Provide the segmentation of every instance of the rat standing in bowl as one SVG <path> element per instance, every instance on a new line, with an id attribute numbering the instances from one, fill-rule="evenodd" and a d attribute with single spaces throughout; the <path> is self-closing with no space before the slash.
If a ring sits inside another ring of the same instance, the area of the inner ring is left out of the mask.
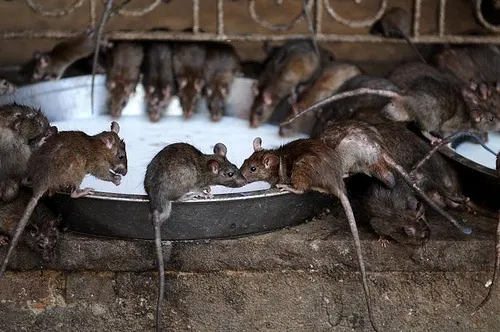
<path id="1" fill-rule="evenodd" d="M 27 206 L 12 238 L 6 255 L 0 269 L 0 279 L 4 272 L 23 231 L 37 205 L 38 201 L 46 194 L 52 194 L 59 190 L 71 189 L 71 198 L 77 198 L 92 193 L 93 189 L 89 188 L 81 189 L 79 187 L 87 173 L 102 180 L 112 182 L 116 185 L 120 184 L 122 175 L 127 175 L 127 159 L 124 141 L 118 136 L 120 126 L 115 122 L 111 122 L 111 131 L 106 131 L 90 136 L 80 131 L 72 131 L 60 132 L 50 138 L 37 150 L 29 157 L 28 176 L 32 183 L 33 195 Z"/>
<path id="2" fill-rule="evenodd" d="M 211 198 L 209 185 L 221 185 L 229 187 L 241 187 L 247 183 L 239 169 L 226 158 L 227 148 L 223 143 L 217 143 L 214 147 L 214 154 L 210 155 L 203 153 L 191 145 L 184 143 L 176 143 L 167 146 L 160 151 L 148 165 L 144 181 L 144 187 L 150 202 L 150 217 L 155 230 L 155 240 L 159 271 L 159 283 L 156 316 L 156 330 L 161 332 L 161 310 L 164 294 L 164 264 L 161 243 L 161 226 L 170 216 L 172 209 L 172 201 L 180 201 L 195 197 Z"/>

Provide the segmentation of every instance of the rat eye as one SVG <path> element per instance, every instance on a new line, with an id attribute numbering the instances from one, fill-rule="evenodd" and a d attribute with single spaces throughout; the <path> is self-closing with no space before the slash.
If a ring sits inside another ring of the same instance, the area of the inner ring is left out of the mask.
<path id="1" fill-rule="evenodd" d="M 494 117 L 492 116 L 490 116 L 489 121 L 492 122 L 494 121 Z"/>
<path id="2" fill-rule="evenodd" d="M 123 158 L 124 160 L 124 155 L 118 155 L 118 159 L 122 160 Z"/>
<path id="3" fill-rule="evenodd" d="M 121 105 L 123 108 L 127 105 L 127 101 L 123 101 L 121 104 Z"/>
<path id="4" fill-rule="evenodd" d="M 256 167 L 255 166 L 251 166 L 250 169 L 251 172 L 255 172 L 256 171 Z"/>
<path id="5" fill-rule="evenodd" d="M 37 247 L 38 245 L 38 248 L 43 249 L 44 249 L 45 245 L 42 243 L 38 243 Z"/>
<path id="6" fill-rule="evenodd" d="M 228 172 L 227 175 L 229 177 L 233 177 L 234 173 L 232 172 Z"/>

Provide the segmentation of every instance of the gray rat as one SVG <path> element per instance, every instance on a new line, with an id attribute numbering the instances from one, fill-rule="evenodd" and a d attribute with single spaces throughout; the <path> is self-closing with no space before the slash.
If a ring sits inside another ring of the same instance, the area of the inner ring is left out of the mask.
<path id="1" fill-rule="evenodd" d="M 333 62 L 321 70 L 321 72 L 315 80 L 298 95 L 297 102 L 292 104 L 291 108 L 293 114 L 297 114 L 298 112 L 331 95 L 336 92 L 343 83 L 353 77 L 361 74 L 361 70 L 356 66 L 352 64 L 339 62 Z M 297 131 L 308 134 L 311 134 L 313 127 L 316 122 L 316 114 L 307 115 L 289 126 L 280 128 L 280 136 L 287 136 L 291 135 Z"/>
<path id="2" fill-rule="evenodd" d="M 206 44 L 193 42 L 176 42 L 173 46 L 173 59 L 174 73 L 177 80 L 178 92 L 179 101 L 183 110 L 183 115 L 185 119 L 191 118 L 201 99 L 202 90 L 205 85 L 205 69 L 207 50 Z"/>
<path id="3" fill-rule="evenodd" d="M 136 42 L 124 42 L 115 42 L 111 52 L 110 65 L 108 71 L 106 84 L 109 95 L 109 109 L 110 113 L 113 118 L 119 118 L 123 109 L 127 105 L 130 95 L 136 91 L 136 87 L 140 79 L 141 67 L 144 56 L 144 49 L 142 45 Z"/>
<path id="4" fill-rule="evenodd" d="M 51 127 L 45 115 L 38 109 L 22 105 L 14 104 L 0 105 L 0 199 L 4 201 L 12 201 L 17 195 L 21 181 L 25 180 L 29 157 L 44 141 L 44 140 L 57 132 L 57 128 Z"/>
<path id="5" fill-rule="evenodd" d="M 210 115 L 211 120 L 215 122 L 220 120 L 226 107 L 226 103 L 230 93 L 235 74 L 240 71 L 240 60 L 234 49 L 231 45 L 224 43 L 217 43 L 213 42 L 207 45 L 208 48 L 206 58 L 205 80 L 206 82 L 205 92 L 207 105 Z"/>
<path id="6" fill-rule="evenodd" d="M 422 246 L 429 240 L 431 231 L 425 217 L 425 207 L 419 200 L 408 185 L 398 177 L 395 186 L 391 189 L 379 182 L 374 181 L 367 190 L 363 197 L 363 201 L 370 218 L 370 224 L 375 232 L 381 236 L 388 237 L 403 245 Z"/>
<path id="7" fill-rule="evenodd" d="M 90 174 L 102 180 L 112 182 L 116 185 L 120 184 L 122 175 L 127 175 L 127 160 L 124 141 L 119 138 L 118 134 L 120 129 L 118 123 L 112 122 L 111 131 L 107 131 L 91 136 L 79 131 L 72 131 L 60 132 L 52 136 L 37 150 L 30 157 L 28 167 L 28 176 L 32 184 L 33 194 L 10 242 L 8 250 L 0 269 L 0 279 L 4 272 L 23 231 L 39 200 L 46 194 L 52 194 L 59 190 L 71 189 L 71 198 L 77 198 L 92 193 L 92 188 L 79 189 L 86 174 Z"/>
<path id="8" fill-rule="evenodd" d="M 149 217 L 154 227 L 155 233 L 155 240 L 159 271 L 159 281 L 156 316 L 156 330 L 161 332 L 161 311 L 164 295 L 164 264 L 161 243 L 161 226 L 169 218 L 172 208 L 172 201 L 180 201 L 195 197 L 211 197 L 209 185 L 222 185 L 230 187 L 240 187 L 247 183 L 238 168 L 226 159 L 227 149 L 223 143 L 217 143 L 214 147 L 214 155 L 204 154 L 193 146 L 185 143 L 174 143 L 163 148 L 152 160 L 147 167 L 144 182 L 144 188 L 149 198 L 150 212 Z"/>
<path id="9" fill-rule="evenodd" d="M 149 117 L 152 122 L 156 122 L 160 120 L 163 111 L 168 105 L 175 92 L 175 82 L 173 70 L 172 53 L 172 48 L 171 44 L 164 42 L 152 42 L 147 45 L 146 51 L 146 55 L 144 59 L 144 71 L 143 83 L 146 93 L 146 98 Z"/>
<path id="10" fill-rule="evenodd" d="M 58 225 L 61 219 L 60 216 L 56 216 L 43 202 L 39 202 L 32 214 L 26 227 L 28 232 L 22 235 L 21 240 L 28 248 L 37 253 L 47 262 L 54 262 L 57 247 L 59 242 L 60 233 L 58 229 Z M 21 218 L 26 207 L 31 197 L 29 194 L 21 190 L 18 196 L 14 201 L 8 203 L 0 202 L 0 235 L 0 245 L 4 245 L 8 243 L 8 239 L 14 235 L 18 223 Z"/>

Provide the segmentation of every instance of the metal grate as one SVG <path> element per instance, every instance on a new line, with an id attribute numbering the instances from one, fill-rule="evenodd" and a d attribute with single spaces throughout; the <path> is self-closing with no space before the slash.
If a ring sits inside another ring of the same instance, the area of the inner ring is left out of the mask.
<path id="1" fill-rule="evenodd" d="M 137 31 L 113 31 L 105 34 L 108 38 L 122 40 L 140 39 L 203 40 L 233 40 L 254 41 L 273 40 L 277 41 L 292 38 L 308 38 L 309 34 L 291 34 L 285 33 L 305 18 L 302 12 L 290 20 L 289 24 L 277 25 L 266 21 L 260 17 L 255 0 L 248 0 L 248 11 L 249 15 L 255 23 L 275 33 L 272 34 L 234 34 L 225 31 L 224 22 L 224 0 L 217 0 L 217 11 L 216 16 L 217 24 L 216 33 L 201 32 L 199 25 L 199 0 L 192 0 L 193 27 L 191 32 Z M 315 35 L 318 41 L 360 42 L 365 43 L 400 43 L 405 41 L 398 39 L 387 38 L 364 34 L 322 34 L 323 12 L 326 12 L 334 21 L 351 28 L 361 28 L 370 26 L 383 15 L 387 7 L 387 0 L 380 0 L 379 10 L 371 17 L 360 20 L 352 20 L 342 17 L 331 4 L 329 0 L 308 0 L 308 5 L 313 15 Z M 475 14 L 478 20 L 485 29 L 494 34 L 485 36 L 447 34 L 445 25 L 446 9 L 446 0 L 439 0 L 439 8 L 437 12 L 438 31 L 433 34 L 421 34 L 420 29 L 421 7 L 422 0 L 414 0 L 413 13 L 413 29 L 411 40 L 416 43 L 489 43 L 500 44 L 500 35 L 494 35 L 500 32 L 500 26 L 491 25 L 484 18 L 480 9 L 482 0 L 476 0 L 475 7 Z M 71 4 L 63 8 L 47 8 L 39 3 L 39 0 L 25 0 L 26 5 L 31 9 L 41 15 L 52 17 L 62 17 L 70 14 L 76 9 L 88 3 L 89 9 L 90 24 L 96 26 L 96 7 L 98 0 L 76 0 Z M 8 31 L 2 30 L 0 34 L 0 38 L 6 39 L 29 38 L 64 38 L 75 35 L 75 32 L 60 30 L 28 30 Z M 161 4 L 168 6 L 161 0 L 152 0 L 152 2 L 143 8 L 131 10 L 124 7 L 117 13 L 121 16 L 130 16 L 137 17 L 145 15 L 156 9 Z M 352 1 L 353 5 L 362 6 L 364 0 L 344 0 Z M 279 5 L 283 5 L 283 0 L 274 0 Z"/>

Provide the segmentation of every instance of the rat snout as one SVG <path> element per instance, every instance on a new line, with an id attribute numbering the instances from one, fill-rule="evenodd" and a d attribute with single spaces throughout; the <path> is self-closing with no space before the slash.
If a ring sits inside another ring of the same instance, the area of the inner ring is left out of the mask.
<path id="1" fill-rule="evenodd" d="M 222 117 L 223 116 L 219 113 L 212 113 L 211 116 L 211 121 L 216 122 L 220 121 Z"/>
<path id="2" fill-rule="evenodd" d="M 124 164 L 118 164 L 112 169 L 114 173 L 119 174 L 123 176 L 125 176 L 127 173 L 127 166 Z"/>

